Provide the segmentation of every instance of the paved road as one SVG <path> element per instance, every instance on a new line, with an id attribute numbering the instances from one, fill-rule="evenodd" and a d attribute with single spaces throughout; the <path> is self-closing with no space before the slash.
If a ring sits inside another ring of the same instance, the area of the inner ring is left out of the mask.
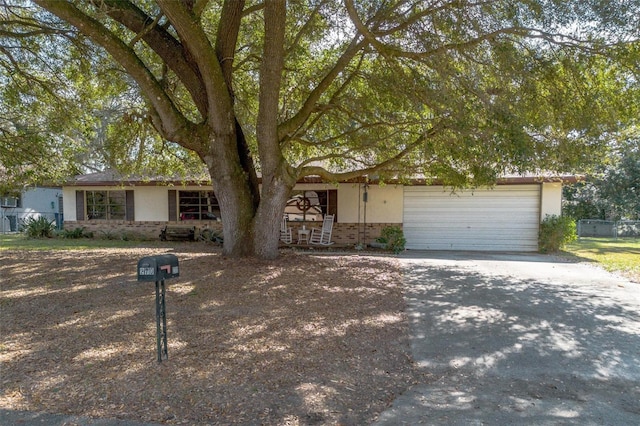
<path id="1" fill-rule="evenodd" d="M 434 378 L 427 383 L 417 385 L 396 400 L 392 408 L 382 414 L 376 426 L 426 424 L 471 425 L 525 424 L 640 425 L 640 284 L 634 284 L 586 264 L 565 263 L 543 255 L 509 255 L 457 253 L 419 253 L 403 258 L 412 341 L 412 352 L 418 366 Z"/>

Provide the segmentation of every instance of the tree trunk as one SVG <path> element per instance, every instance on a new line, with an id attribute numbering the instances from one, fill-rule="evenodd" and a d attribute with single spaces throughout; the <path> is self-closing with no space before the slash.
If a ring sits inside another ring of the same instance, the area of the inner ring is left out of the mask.
<path id="1" fill-rule="evenodd" d="M 217 198 L 220 205 L 224 239 L 223 254 L 232 257 L 257 257 L 265 259 L 274 259 L 278 257 L 279 251 L 280 229 L 282 217 L 287 200 L 295 183 L 295 179 L 276 179 L 266 185 L 263 184 L 261 201 L 255 210 L 252 193 L 246 179 L 220 179 L 215 171 L 210 170 Z"/>
<path id="2" fill-rule="evenodd" d="M 254 222 L 253 245 L 255 255 L 261 258 L 268 259 L 273 259 L 277 257 L 280 237 L 280 228 L 285 206 L 292 189 L 295 184 L 295 180 L 279 177 L 268 182 L 263 181 L 262 194 L 261 201 Z"/>
<path id="3" fill-rule="evenodd" d="M 232 257 L 257 257 L 267 259 L 275 259 L 278 255 L 279 238 L 281 220 L 286 202 L 296 182 L 295 176 L 285 163 L 281 161 L 281 167 L 268 175 L 264 176 L 259 201 L 257 197 L 258 191 L 255 175 L 246 170 L 248 160 L 239 158 L 236 138 L 242 136 L 241 134 L 212 136 L 210 146 L 217 152 L 203 158 L 207 165 L 220 207 L 224 241 L 223 254 Z"/>
<path id="4" fill-rule="evenodd" d="M 255 212 L 250 193 L 245 182 L 241 179 L 219 179 L 216 172 L 210 171 L 212 177 L 213 185 L 220 207 L 224 241 L 223 250 L 223 254 L 232 257 L 253 256 L 255 251 L 252 248 L 253 233 Z"/>
<path id="5" fill-rule="evenodd" d="M 224 132 L 210 131 L 208 138 L 209 153 L 201 157 L 206 162 L 220 208 L 223 227 L 224 246 L 223 254 L 234 257 L 252 255 L 253 251 L 247 241 L 252 241 L 253 223 L 256 207 L 254 194 L 258 191 L 253 187 L 256 183 L 244 169 L 238 152 L 235 125 L 226 127 Z"/>
<path id="6" fill-rule="evenodd" d="M 232 257 L 257 257 L 265 259 L 274 259 L 278 257 L 279 251 L 280 227 L 285 205 L 291 191 L 293 184 L 280 180 L 263 188 L 261 201 L 256 211 L 252 200 L 252 196 L 247 184 L 240 179 L 232 180 L 220 180 L 213 178 L 214 172 L 211 172 L 214 187 L 221 211 L 224 241 L 223 254 Z"/>

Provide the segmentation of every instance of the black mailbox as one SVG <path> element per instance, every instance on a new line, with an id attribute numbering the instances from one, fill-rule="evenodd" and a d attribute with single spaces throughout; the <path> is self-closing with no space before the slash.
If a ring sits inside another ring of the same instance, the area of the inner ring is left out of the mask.
<path id="1" fill-rule="evenodd" d="M 179 276 L 179 266 L 177 256 L 170 254 L 151 256 L 141 258 L 138 262 L 138 281 L 162 281 L 169 278 L 174 278 Z"/>
<path id="2" fill-rule="evenodd" d="M 137 270 L 138 281 L 155 281 L 156 309 L 157 349 L 157 356 L 158 362 L 162 362 L 162 359 L 168 359 L 167 328 L 165 295 L 166 297 L 165 279 L 179 277 L 179 266 L 177 256 L 170 254 L 164 255 L 160 255 L 144 257 L 138 261 Z"/>

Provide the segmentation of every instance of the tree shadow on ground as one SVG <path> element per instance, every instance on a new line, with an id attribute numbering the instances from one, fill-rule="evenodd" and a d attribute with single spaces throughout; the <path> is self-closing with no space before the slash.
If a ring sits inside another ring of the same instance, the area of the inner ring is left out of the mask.
<path id="1" fill-rule="evenodd" d="M 140 257 L 167 252 L 161 249 L 127 250 L 88 251 L 81 256 L 68 252 L 4 252 L 0 271 L 3 281 L 0 296 L 2 314 L 0 358 L 3 364 L 0 401 L 2 408 L 35 410 L 168 423 L 211 424 L 363 424 L 371 421 L 415 379 L 409 352 L 408 329 L 398 268 L 378 258 L 355 257 L 318 257 L 290 254 L 272 262 L 225 259 L 218 253 L 179 250 L 180 278 L 166 281 L 169 359 L 161 363 L 156 362 L 154 283 L 135 281 L 136 262 Z"/>
<path id="2" fill-rule="evenodd" d="M 527 279 L 502 270 L 499 258 L 480 255 L 480 259 L 491 259 L 486 273 L 479 273 L 472 263 L 455 263 L 464 257 L 444 256 L 448 264 L 407 264 L 405 278 L 413 354 L 418 367 L 429 371 L 436 379 L 405 395 L 418 412 L 422 411 L 429 422 L 616 424 L 640 421 L 640 299 L 634 287 L 598 282 L 597 276 L 584 282 L 574 279 L 570 272 L 557 273 L 548 279 Z M 559 269 L 561 265 L 547 257 L 546 262 L 533 267 Z M 545 257 L 531 257 L 529 262 L 544 262 Z"/>

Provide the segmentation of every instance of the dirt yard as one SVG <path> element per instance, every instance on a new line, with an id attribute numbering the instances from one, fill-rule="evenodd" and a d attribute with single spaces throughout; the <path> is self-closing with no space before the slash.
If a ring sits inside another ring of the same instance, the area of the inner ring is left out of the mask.
<path id="1" fill-rule="evenodd" d="M 118 249 L 78 251 L 3 251 L 0 257 L 0 407 L 173 424 L 358 425 L 370 423 L 402 392 L 417 380 L 409 354 L 408 330 L 398 266 L 391 258 L 284 253 L 278 261 L 266 262 L 227 259 L 204 244 L 175 244 L 173 249 Z M 179 256 L 181 277 L 167 281 L 168 361 L 157 363 L 154 282 L 136 282 L 136 264 L 139 257 L 170 252 Z"/>

